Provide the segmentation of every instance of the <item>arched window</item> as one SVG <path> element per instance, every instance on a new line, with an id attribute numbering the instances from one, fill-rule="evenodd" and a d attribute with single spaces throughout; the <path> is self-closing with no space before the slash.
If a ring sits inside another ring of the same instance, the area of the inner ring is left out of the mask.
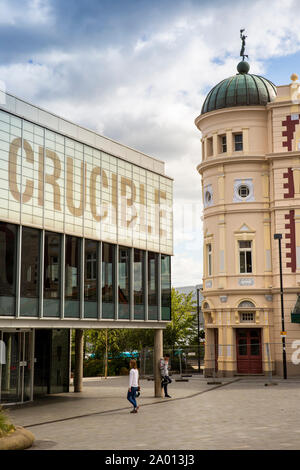
<path id="1" fill-rule="evenodd" d="M 248 309 L 251 311 L 244 311 L 240 312 L 240 322 L 247 323 L 253 323 L 255 320 L 255 311 L 252 309 L 255 309 L 255 305 L 250 301 L 245 301 L 247 300 L 240 302 L 239 307 L 240 308 L 244 310 L 244 309 Z"/>
<path id="2" fill-rule="evenodd" d="M 253 302 L 249 301 L 242 301 L 241 303 L 240 301 L 239 308 L 255 308 L 255 304 L 254 306 Z"/>

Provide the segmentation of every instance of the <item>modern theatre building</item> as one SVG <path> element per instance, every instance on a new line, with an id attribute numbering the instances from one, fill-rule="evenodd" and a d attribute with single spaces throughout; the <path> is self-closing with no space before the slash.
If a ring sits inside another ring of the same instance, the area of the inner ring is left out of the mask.
<path id="1" fill-rule="evenodd" d="M 68 391 L 70 372 L 70 329 L 101 328 L 153 328 L 161 334 L 171 316 L 171 257 L 173 248 L 172 207 L 172 180 L 164 175 L 164 163 L 54 115 L 8 94 L 2 94 L 0 108 L 0 403 L 14 403 L 32 400 L 35 395 Z"/>

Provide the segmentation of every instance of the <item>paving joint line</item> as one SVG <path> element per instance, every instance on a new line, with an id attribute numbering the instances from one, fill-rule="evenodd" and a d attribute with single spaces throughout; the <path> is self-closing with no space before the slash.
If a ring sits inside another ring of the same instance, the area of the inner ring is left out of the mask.
<path id="1" fill-rule="evenodd" d="M 117 408 L 112 410 L 108 410 L 95 412 L 74 416 L 64 418 L 60 418 L 60 419 L 27 425 L 23 425 L 23 428 L 30 428 L 50 424 L 72 420 L 93 416 L 100 415 L 111 414 L 122 411 L 128 410 L 128 407 L 124 407 L 122 408 Z M 171 403 L 176 401 L 190 399 L 203 394 L 226 386 L 231 384 L 242 380 L 241 378 L 237 378 L 237 379 L 224 383 L 215 386 L 206 390 L 201 391 L 185 397 L 180 397 L 169 400 L 157 401 L 141 405 L 141 408 L 154 405 Z"/>

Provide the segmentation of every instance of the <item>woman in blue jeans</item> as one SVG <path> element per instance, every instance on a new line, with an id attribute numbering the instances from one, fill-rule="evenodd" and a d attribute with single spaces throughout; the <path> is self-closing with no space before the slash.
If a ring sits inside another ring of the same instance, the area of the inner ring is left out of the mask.
<path id="1" fill-rule="evenodd" d="M 138 391 L 139 385 L 139 375 L 137 367 L 137 364 L 135 359 L 131 359 L 130 362 L 129 384 L 129 385 L 127 397 L 128 401 L 133 405 L 133 410 L 129 413 L 137 413 L 139 408 L 136 401 L 136 392 Z"/>

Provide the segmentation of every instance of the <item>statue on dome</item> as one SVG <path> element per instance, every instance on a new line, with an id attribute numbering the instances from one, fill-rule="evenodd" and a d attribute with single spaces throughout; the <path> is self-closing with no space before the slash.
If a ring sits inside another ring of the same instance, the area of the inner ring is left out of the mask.
<path id="1" fill-rule="evenodd" d="M 248 59 L 248 55 L 245 54 L 245 45 L 247 36 L 242 33 L 246 30 L 245 29 L 241 29 L 240 32 L 240 37 L 242 41 L 242 45 L 240 53 L 240 57 L 241 56 L 243 57 L 243 61 L 244 61 L 246 56 Z"/>

